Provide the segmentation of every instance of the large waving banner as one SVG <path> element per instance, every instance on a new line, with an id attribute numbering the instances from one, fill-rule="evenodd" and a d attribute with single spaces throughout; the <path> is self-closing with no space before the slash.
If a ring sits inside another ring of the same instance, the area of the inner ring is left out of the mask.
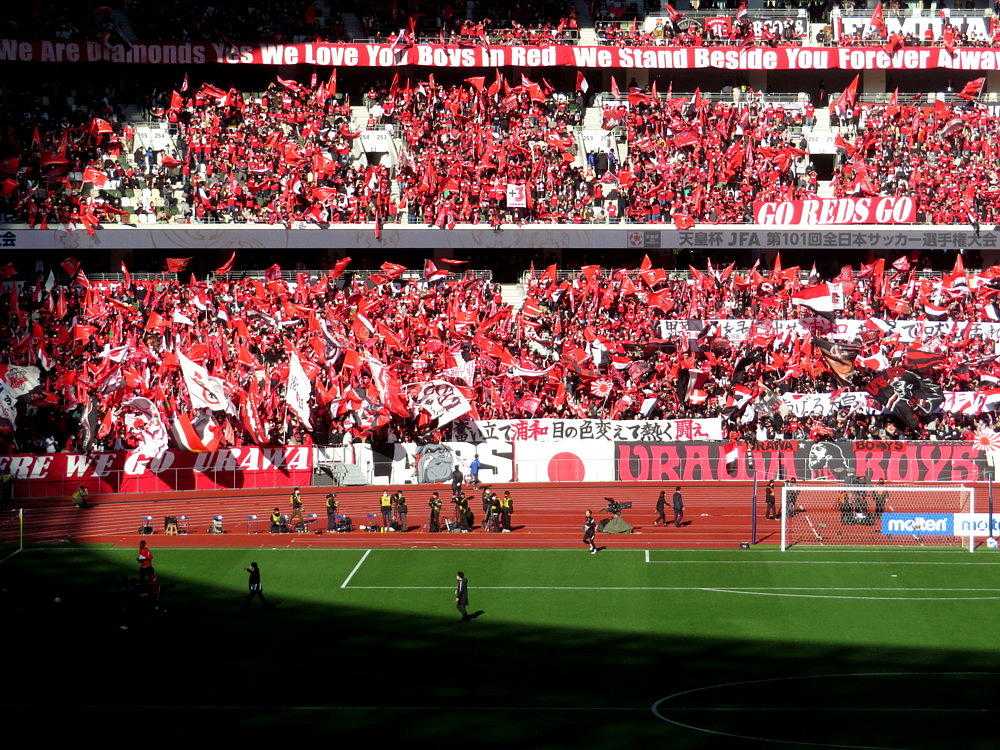
<path id="1" fill-rule="evenodd" d="M 189 65 L 218 64 L 287 66 L 300 64 L 339 67 L 382 67 L 417 66 L 441 68 L 556 67 L 627 69 L 818 70 L 923 70 L 941 68 L 974 71 L 1000 71 L 1000 49 L 985 47 L 947 50 L 943 47 L 905 47 L 891 53 L 881 47 L 675 47 L 661 46 L 493 45 L 415 44 L 405 48 L 387 43 L 316 43 L 255 45 L 208 42 L 199 43 L 183 42 L 124 45 L 101 42 L 69 42 L 50 40 L 24 40 L 0 38 L 0 62 L 92 63 Z"/>
<path id="2" fill-rule="evenodd" d="M 168 450 L 158 459 L 151 459 L 138 451 L 84 455 L 63 453 L 39 455 L 0 456 L 0 472 L 9 471 L 14 478 L 15 498 L 68 497 L 81 485 L 93 493 L 142 493 L 181 490 L 307 486 L 311 483 L 313 464 L 313 449 L 307 445 L 269 448 L 250 446 L 229 448 L 209 453 L 190 453 Z"/>
<path id="3" fill-rule="evenodd" d="M 754 203 L 755 223 L 763 225 L 810 225 L 887 224 L 910 224 L 916 221 L 916 202 L 910 197 L 879 196 L 875 197 L 818 198 L 814 199 Z"/>
<path id="4" fill-rule="evenodd" d="M 618 443 L 615 448 L 616 479 L 620 481 L 644 481 L 661 482 L 789 479 L 851 482 L 859 479 L 900 483 L 929 482 L 969 482 L 986 481 L 995 475 L 983 453 L 970 443 L 942 442 L 829 441 L 825 442 L 774 441 L 738 451 L 736 460 L 728 463 L 724 443 Z"/>
<path id="5" fill-rule="evenodd" d="M 722 440 L 722 423 L 721 418 L 701 419 L 652 420 L 544 419 L 504 420 L 473 420 L 453 423 L 450 436 L 453 441 L 477 443 L 490 440 L 545 442 L 567 440 L 643 441 L 648 442 L 697 440 Z"/>

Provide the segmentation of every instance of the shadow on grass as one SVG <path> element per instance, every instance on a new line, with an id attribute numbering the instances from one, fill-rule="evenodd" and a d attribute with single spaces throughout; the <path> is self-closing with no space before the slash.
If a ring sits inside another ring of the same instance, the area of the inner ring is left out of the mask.
<path id="1" fill-rule="evenodd" d="M 611 630 L 521 626 L 484 619 L 459 629 L 453 619 L 267 596 L 277 606 L 244 608 L 243 596 L 229 588 L 165 581 L 162 613 L 143 605 L 126 607 L 121 590 L 133 568 L 96 547 L 49 554 L 27 552 L 0 567 L 7 689 L 2 702 L 51 737 L 129 737 L 284 740 L 330 737 L 349 747 L 391 738 L 411 745 L 514 747 L 760 747 L 761 743 L 730 736 L 882 747 L 991 747 L 999 682 L 1000 653 L 899 649 L 727 639 L 663 637 Z M 918 672 L 919 677 L 836 681 L 777 682 L 688 697 L 668 704 L 662 712 L 681 723 L 728 734 L 711 734 L 665 723 L 652 715 L 651 703 L 679 691 L 730 682 L 811 675 Z M 925 674 L 967 672 L 981 675 L 950 680 L 945 687 L 930 686 Z"/>

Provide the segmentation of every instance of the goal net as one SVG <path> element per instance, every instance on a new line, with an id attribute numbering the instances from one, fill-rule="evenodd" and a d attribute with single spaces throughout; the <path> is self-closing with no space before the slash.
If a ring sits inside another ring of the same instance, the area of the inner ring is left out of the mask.
<path id="1" fill-rule="evenodd" d="M 23 550 L 23 509 L 5 510 L 0 511 L 0 562 L 7 560 Z"/>
<path id="2" fill-rule="evenodd" d="M 827 484 L 809 485 L 787 482 L 781 488 L 781 551 L 797 546 L 853 546 L 928 547 L 961 546 L 974 551 L 976 536 L 986 536 L 989 520 L 975 514 L 975 494 L 972 488 L 961 486 L 916 486 Z"/>

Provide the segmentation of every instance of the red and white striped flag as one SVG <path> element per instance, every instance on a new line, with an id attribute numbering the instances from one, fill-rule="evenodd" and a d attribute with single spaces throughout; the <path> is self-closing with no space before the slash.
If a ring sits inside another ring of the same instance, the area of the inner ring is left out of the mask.
<path id="1" fill-rule="evenodd" d="M 185 451 L 199 453 L 216 451 L 221 441 L 222 433 L 222 428 L 210 419 L 203 419 L 197 427 L 186 414 L 174 414 L 171 419 L 171 430 L 178 446 Z"/>

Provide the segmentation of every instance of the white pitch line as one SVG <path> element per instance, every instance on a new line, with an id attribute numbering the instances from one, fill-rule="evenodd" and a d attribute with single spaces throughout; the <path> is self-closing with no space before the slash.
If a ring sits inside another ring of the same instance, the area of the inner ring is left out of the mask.
<path id="1" fill-rule="evenodd" d="M 351 571 L 340 586 L 341 589 L 347 589 L 349 583 L 361 567 L 372 551 L 372 549 L 367 549 L 364 554 Z"/>
<path id="2" fill-rule="evenodd" d="M 865 561 L 859 560 L 851 561 L 811 560 L 771 560 L 736 559 L 732 560 L 659 560 L 651 561 L 651 564 L 671 564 L 675 565 L 694 564 L 729 564 L 736 565 L 759 564 L 796 565 L 943 565 L 950 566 L 961 565 L 966 566 L 970 565 L 991 566 L 1000 565 L 1000 563 L 935 561 L 899 561 L 895 560 L 879 561 Z"/>
<path id="3" fill-rule="evenodd" d="M 644 550 L 645 558 L 645 563 L 648 564 L 650 563 L 650 551 L 651 550 L 648 549 Z"/>
<path id="4" fill-rule="evenodd" d="M 912 592 L 977 592 L 1000 593 L 1000 588 L 877 587 L 763 587 L 753 586 L 733 587 L 689 586 L 536 586 L 499 585 L 501 586 L 477 586 L 476 590 L 603 591 L 667 591 L 692 592 L 749 593 L 772 591 L 788 592 L 795 591 L 866 591 L 879 592 L 883 591 Z M 454 586 L 418 585 L 370 585 L 366 586 L 352 586 L 351 590 L 453 590 Z"/>

